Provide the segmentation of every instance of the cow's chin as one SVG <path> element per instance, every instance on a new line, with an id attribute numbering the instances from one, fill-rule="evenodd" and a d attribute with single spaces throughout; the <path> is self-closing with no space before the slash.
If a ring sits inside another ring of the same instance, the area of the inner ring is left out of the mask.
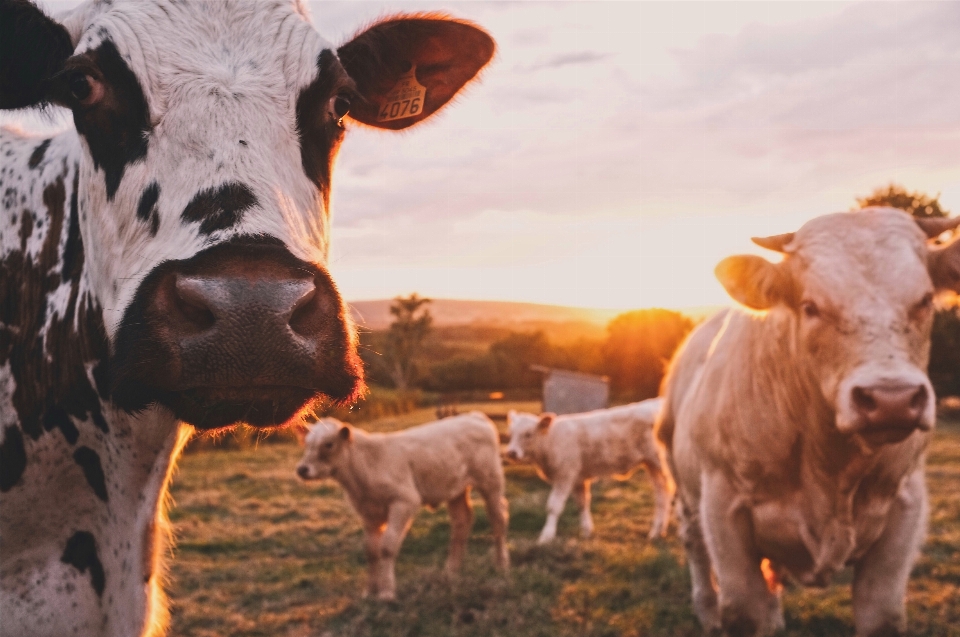
<path id="1" fill-rule="evenodd" d="M 241 422 L 256 427 L 268 427 L 284 425 L 295 419 L 303 409 L 317 401 L 319 397 L 311 390 L 305 388 L 280 386 L 257 386 L 253 387 L 198 387 L 171 393 L 162 401 L 177 418 L 199 429 L 208 430 L 230 426 Z"/>

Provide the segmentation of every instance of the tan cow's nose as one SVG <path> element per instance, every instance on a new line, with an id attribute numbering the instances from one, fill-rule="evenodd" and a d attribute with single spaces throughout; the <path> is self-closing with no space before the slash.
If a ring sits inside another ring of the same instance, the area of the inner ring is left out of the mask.
<path id="1" fill-rule="evenodd" d="M 883 428 L 915 428 L 919 426 L 929 400 L 928 389 L 923 385 L 889 386 L 879 385 L 878 386 L 854 387 L 852 391 L 853 404 L 864 422 L 866 428 L 876 427 Z"/>
<path id="2" fill-rule="evenodd" d="M 302 479 L 306 479 L 308 476 L 308 471 L 309 471 L 307 467 L 303 465 L 297 467 L 296 471 L 298 476 Z"/>

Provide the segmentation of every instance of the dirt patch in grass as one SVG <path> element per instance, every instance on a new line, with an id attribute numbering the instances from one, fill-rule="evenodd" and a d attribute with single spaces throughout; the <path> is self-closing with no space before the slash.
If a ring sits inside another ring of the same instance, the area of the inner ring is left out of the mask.
<path id="1" fill-rule="evenodd" d="M 176 504 L 171 513 L 178 541 L 169 586 L 173 636 L 405 637 L 690 636 L 702 634 L 690 608 L 689 579 L 674 527 L 666 541 L 646 540 L 653 511 L 652 491 L 642 470 L 628 482 L 600 482 L 593 487 L 596 536 L 580 541 L 575 507 L 571 501 L 559 523 L 559 540 L 546 548 L 534 544 L 544 521 L 548 488 L 528 466 L 507 467 L 512 571 L 504 578 L 492 566 L 492 540 L 482 503 L 475 501 L 477 517 L 462 575 L 451 581 L 441 571 L 450 532 L 446 510 L 419 513 L 397 562 L 398 603 L 384 604 L 360 599 L 366 577 L 361 528 L 335 482 L 302 484 L 292 472 L 302 452 L 294 444 L 276 444 L 248 450 L 198 452 L 184 457 L 172 491 Z M 930 533 L 910 584 L 909 605 L 911 635 L 960 637 L 960 441 L 960 423 L 941 423 L 929 455 L 928 482 L 931 495 Z M 849 586 L 838 584 L 824 590 L 787 589 L 784 602 L 788 628 L 784 635 L 829 637 L 853 635 Z M 424 412 L 373 425 L 376 430 L 392 430 L 432 418 Z"/>

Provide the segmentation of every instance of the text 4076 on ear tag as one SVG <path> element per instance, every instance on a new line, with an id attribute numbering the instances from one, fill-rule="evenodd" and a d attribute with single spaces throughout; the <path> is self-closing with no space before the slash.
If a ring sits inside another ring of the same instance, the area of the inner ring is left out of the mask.
<path id="1" fill-rule="evenodd" d="M 421 114 L 426 93 L 426 88 L 417 81 L 415 74 L 416 67 L 414 65 L 409 71 L 399 78 L 397 83 L 386 96 L 378 115 L 378 121 L 383 122 L 413 117 Z"/>

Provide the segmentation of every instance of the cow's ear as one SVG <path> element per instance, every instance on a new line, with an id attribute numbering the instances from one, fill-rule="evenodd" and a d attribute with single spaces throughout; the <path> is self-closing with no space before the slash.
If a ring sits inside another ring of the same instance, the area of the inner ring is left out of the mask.
<path id="1" fill-rule="evenodd" d="M 960 294 L 960 235 L 951 242 L 943 246 L 937 246 L 929 248 L 928 269 L 932 280 L 937 290 L 951 290 Z"/>
<path id="2" fill-rule="evenodd" d="M 304 444 L 307 436 L 312 428 L 305 423 L 300 423 L 292 426 L 293 432 L 300 445 Z"/>
<path id="3" fill-rule="evenodd" d="M 453 98 L 490 60 L 495 50 L 494 41 L 486 32 L 471 24 L 436 14 L 394 17 L 377 23 L 338 49 L 339 60 L 355 83 L 364 101 L 351 106 L 349 117 L 368 125 L 396 130 L 411 126 L 430 116 Z"/>
<path id="4" fill-rule="evenodd" d="M 341 427 L 338 432 L 338 435 L 341 440 L 348 441 L 352 439 L 352 434 L 351 430 L 349 426 L 344 424 Z"/>
<path id="5" fill-rule="evenodd" d="M 48 17 L 33 4 L 25 0 L 0 0 L 0 109 L 16 109 L 34 106 L 46 102 L 44 91 L 46 81 L 61 69 L 65 60 L 73 54 L 73 46 L 69 34 L 65 28 Z"/>
<path id="6" fill-rule="evenodd" d="M 556 415 L 552 413 L 545 413 L 541 415 L 541 416 L 536 426 L 537 430 L 542 432 L 546 432 L 552 425 L 555 419 Z"/>
<path id="7" fill-rule="evenodd" d="M 781 266 L 754 255 L 738 255 L 725 258 L 715 269 L 715 275 L 731 297 L 740 303 L 753 309 L 762 310 L 768 309 L 787 298 L 788 290 L 788 279 Z"/>

